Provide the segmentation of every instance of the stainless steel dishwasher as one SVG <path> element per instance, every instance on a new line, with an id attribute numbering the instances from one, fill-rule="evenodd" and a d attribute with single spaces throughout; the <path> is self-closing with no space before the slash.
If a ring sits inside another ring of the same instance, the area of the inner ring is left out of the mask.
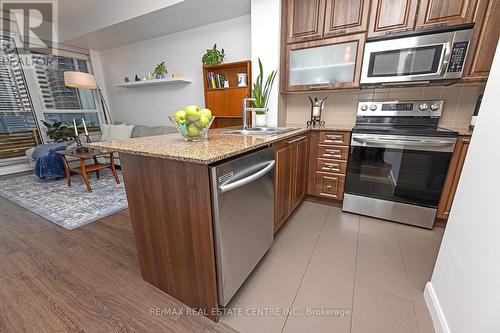
<path id="1" fill-rule="evenodd" d="M 273 241 L 274 201 L 274 168 L 275 164 L 274 149 L 271 147 L 221 163 L 210 168 L 212 188 L 212 197 L 216 260 L 219 305 L 226 306 L 251 272 L 270 247 Z"/>

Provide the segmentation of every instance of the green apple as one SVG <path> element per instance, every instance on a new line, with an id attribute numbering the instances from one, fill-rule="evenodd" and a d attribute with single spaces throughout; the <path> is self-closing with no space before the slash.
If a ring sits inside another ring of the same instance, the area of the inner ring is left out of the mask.
<path id="1" fill-rule="evenodd" d="M 199 129 L 204 129 L 208 124 L 210 121 L 210 120 L 206 115 L 202 114 L 201 113 L 200 119 L 195 123 L 197 127 L 201 128 Z"/>
<path id="2" fill-rule="evenodd" d="M 186 111 L 182 110 L 180 110 L 175 113 L 175 119 L 177 123 L 177 124 L 182 125 L 186 123 L 187 121 L 187 116 Z"/>
<path id="3" fill-rule="evenodd" d="M 189 105 L 191 106 L 187 106 L 185 109 L 187 115 L 187 119 L 190 121 L 194 121 L 198 120 L 201 114 L 197 106 L 195 105 Z"/>
<path id="4" fill-rule="evenodd" d="M 206 108 L 202 108 L 201 110 L 200 108 L 200 112 L 202 116 L 206 116 L 209 120 L 212 118 L 212 114 L 211 110 L 210 110 Z"/>
<path id="5" fill-rule="evenodd" d="M 197 137 L 199 135 L 200 131 L 200 129 L 193 123 L 189 123 L 187 127 L 187 136 L 191 138 Z"/>

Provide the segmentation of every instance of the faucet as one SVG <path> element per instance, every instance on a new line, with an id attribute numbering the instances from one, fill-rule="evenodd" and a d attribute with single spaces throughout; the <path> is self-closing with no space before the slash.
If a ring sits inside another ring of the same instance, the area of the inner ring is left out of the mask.
<path id="1" fill-rule="evenodd" d="M 248 107 L 248 102 L 252 102 L 257 100 L 254 98 L 245 98 L 242 103 L 243 105 L 243 128 L 244 130 L 247 129 L 248 125 L 247 124 L 247 113 L 250 112 L 267 112 L 268 110 L 268 108 L 260 108 Z"/>

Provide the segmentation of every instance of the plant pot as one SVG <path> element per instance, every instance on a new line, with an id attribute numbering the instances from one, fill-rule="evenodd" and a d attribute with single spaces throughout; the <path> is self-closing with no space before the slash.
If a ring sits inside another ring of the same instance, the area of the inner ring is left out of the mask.
<path id="1" fill-rule="evenodd" d="M 267 114 L 265 113 L 263 114 L 255 114 L 255 126 L 258 127 L 266 127 L 267 125 Z"/>
<path id="2" fill-rule="evenodd" d="M 155 74 L 155 78 L 158 79 L 162 79 L 166 78 L 166 74 L 162 73 L 163 74 L 157 74 L 159 73 Z"/>

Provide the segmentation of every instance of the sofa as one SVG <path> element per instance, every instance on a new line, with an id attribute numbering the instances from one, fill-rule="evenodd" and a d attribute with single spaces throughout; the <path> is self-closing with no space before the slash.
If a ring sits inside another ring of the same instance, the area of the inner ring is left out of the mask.
<path id="1" fill-rule="evenodd" d="M 153 136 L 174 133 L 178 132 L 174 127 L 170 126 L 154 126 L 138 125 L 134 125 L 134 126 L 131 132 L 130 138 L 136 138 Z M 25 154 L 31 166 L 34 168 L 36 161 L 32 159 L 33 152 L 35 148 L 34 147 L 27 150 Z M 97 135 L 92 135 L 91 138 L 93 142 L 97 142 L 101 141 L 101 134 Z M 120 165 L 119 153 L 114 154 L 115 165 L 121 166 Z M 105 162 L 109 162 L 109 158 L 102 157 L 97 160 L 102 163 Z M 75 158 L 67 158 L 68 162 L 75 163 L 79 160 Z M 80 135 L 81 142 L 85 142 L 86 139 L 84 135 Z M 72 149 L 76 144 L 72 144 L 68 149 Z"/>

